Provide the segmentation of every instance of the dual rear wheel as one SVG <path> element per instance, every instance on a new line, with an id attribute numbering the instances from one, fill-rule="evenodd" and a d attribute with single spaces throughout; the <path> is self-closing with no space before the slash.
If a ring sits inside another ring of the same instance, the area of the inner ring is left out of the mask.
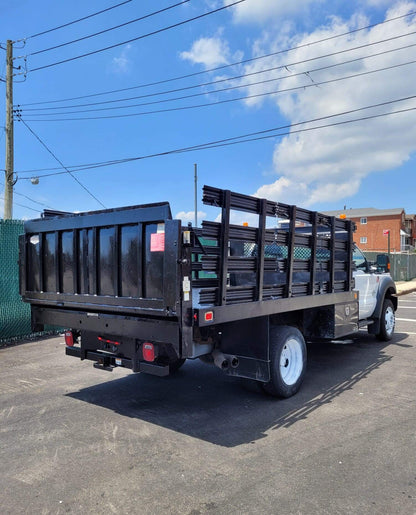
<path id="1" fill-rule="evenodd" d="M 268 393 L 276 397 L 287 398 L 295 394 L 299 389 L 303 380 L 306 370 L 307 351 L 305 341 L 303 335 L 297 328 L 289 326 L 275 326 L 270 328 L 269 337 L 270 359 L 270 381 L 263 384 L 263 389 Z"/>

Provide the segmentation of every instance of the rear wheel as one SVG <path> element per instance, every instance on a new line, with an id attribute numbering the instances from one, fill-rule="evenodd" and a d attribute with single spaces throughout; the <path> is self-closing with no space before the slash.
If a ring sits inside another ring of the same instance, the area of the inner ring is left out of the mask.
<path id="1" fill-rule="evenodd" d="M 376 335 L 379 340 L 383 341 L 387 341 L 391 340 L 394 332 L 395 326 L 395 316 L 393 303 L 389 298 L 384 300 L 380 320 L 380 332 Z"/>
<path id="2" fill-rule="evenodd" d="M 307 354 L 305 341 L 302 334 L 297 328 L 288 326 L 281 326 L 277 327 L 271 327 L 269 335 L 270 359 L 270 381 L 262 386 L 267 393 L 277 397 L 287 398 L 295 394 L 299 389 L 304 377 L 306 369 L 306 358 Z"/>

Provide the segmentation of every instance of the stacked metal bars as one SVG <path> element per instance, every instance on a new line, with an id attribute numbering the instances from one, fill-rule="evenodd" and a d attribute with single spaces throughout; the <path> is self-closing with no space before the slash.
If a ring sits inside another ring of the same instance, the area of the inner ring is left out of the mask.
<path id="1" fill-rule="evenodd" d="M 203 250 L 194 247 L 193 273 L 193 287 L 201 288 L 199 301 L 200 305 L 227 305 L 236 303 L 276 299 L 348 291 L 352 289 L 351 247 L 353 226 L 352 222 L 331 217 L 312 211 L 281 203 L 274 202 L 211 187 L 205 186 L 203 190 L 203 203 L 221 208 L 221 223 L 203 221 L 201 237 L 208 245 L 203 245 Z M 230 224 L 230 210 L 235 210 L 258 215 L 258 227 L 247 227 Z M 251 244 L 257 251 L 251 255 L 230 256 L 230 247 L 236 242 L 242 242 L 246 245 Z M 290 221 L 287 228 L 266 229 L 267 216 Z M 241 277 L 245 274 L 254 278 L 249 285 L 230 284 L 230 278 L 233 274 Z M 265 278 L 274 272 L 280 272 L 284 278 L 284 285 L 277 281 L 265 283 Z M 283 255 L 279 258 L 267 256 L 268 250 L 272 249 L 274 244 Z M 321 280 L 324 274 L 327 280 Z M 300 275 L 303 280 L 297 280 Z"/>

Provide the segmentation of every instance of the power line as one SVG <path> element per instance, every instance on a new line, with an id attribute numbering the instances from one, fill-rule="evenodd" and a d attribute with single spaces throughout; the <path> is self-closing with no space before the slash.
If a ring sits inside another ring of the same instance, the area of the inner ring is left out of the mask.
<path id="1" fill-rule="evenodd" d="M 73 175 L 73 174 L 59 159 L 43 141 L 28 125 L 24 120 L 20 118 L 19 121 L 21 121 L 32 134 L 41 144 L 52 156 L 61 166 L 83 189 L 95 200 L 104 208 L 106 207 L 87 187 L 79 181 L 77 177 Z"/>
<path id="2" fill-rule="evenodd" d="M 46 112 L 34 113 L 27 113 L 30 111 L 42 111 L 59 109 L 59 107 L 51 108 L 25 109 L 23 111 L 29 115 L 37 116 L 41 115 L 45 116 L 62 115 L 80 113 L 86 113 L 111 110 L 125 109 L 133 107 L 145 106 L 198 97 L 213 93 L 219 93 L 268 83 L 304 75 L 308 77 L 313 82 L 310 74 L 334 68 L 340 66 L 383 55 L 397 51 L 414 47 L 416 43 L 384 51 L 373 54 L 336 63 L 305 71 L 255 82 L 246 83 L 215 90 L 178 97 L 124 106 L 120 106 L 65 112 L 58 112 L 50 113 Z M 248 73 L 246 76 L 251 76 L 266 72 L 283 68 L 280 66 L 258 72 Z M 93 105 L 100 105 L 109 103 L 109 102 L 90 104 Z M 62 108 L 74 108 L 78 106 L 64 106 Z M 152 94 L 136 98 L 154 96 Z M 22 111 L 17 108 L 16 112 Z M 290 65 L 282 65 L 284 67 Z M 228 79 L 233 80 L 234 78 Z"/>
<path id="3" fill-rule="evenodd" d="M 310 46 L 338 38 L 388 23 L 416 14 L 416 11 L 411 11 L 406 14 L 384 20 L 384 21 L 372 24 L 335 35 L 278 51 L 247 59 L 197 72 L 143 84 L 119 89 L 68 98 L 57 100 L 52 100 L 22 104 L 22 106 L 39 105 L 77 100 L 116 93 L 163 84 L 166 83 L 193 77 L 204 74 L 255 61 L 278 55 Z"/>
<path id="4" fill-rule="evenodd" d="M 237 101 L 264 97 L 281 93 L 285 93 L 326 85 L 353 78 L 361 77 L 380 72 L 398 68 L 416 63 L 416 59 L 407 62 L 377 69 L 358 73 L 319 82 L 312 81 L 312 83 L 299 86 L 262 93 L 243 96 L 201 104 L 196 104 L 189 106 L 184 106 L 134 113 L 89 117 L 65 118 L 43 119 L 37 119 L 31 118 L 31 121 L 42 122 L 73 121 L 88 120 L 109 119 L 130 117 L 179 111 L 220 105 Z M 32 116 L 43 116 L 40 114 L 32 114 Z M 58 115 L 63 113 L 54 113 Z"/>
<path id="5" fill-rule="evenodd" d="M 50 206 L 49 206 L 46 204 L 33 199 L 30 197 L 15 190 L 14 189 L 14 194 L 25 198 L 32 202 L 47 208 L 52 209 L 54 209 Z M 0 183 L 0 185 L 4 187 L 4 183 Z"/>
<path id="6" fill-rule="evenodd" d="M 83 17 L 61 25 L 47 30 L 43 31 L 22 39 L 21 39 L 16 42 L 24 41 L 43 35 L 62 28 L 66 27 L 85 20 L 98 15 L 109 11 L 126 4 L 131 2 L 133 0 L 126 0 L 122 2 L 99 11 Z"/>
<path id="7" fill-rule="evenodd" d="M 104 105 L 138 99 L 147 98 L 179 92 L 218 84 L 248 77 L 250 77 L 269 72 L 279 70 L 322 59 L 335 56 L 387 42 L 416 34 L 416 30 L 412 32 L 366 44 L 302 60 L 283 64 L 253 72 L 243 74 L 231 77 L 219 79 L 212 81 L 190 86 L 140 95 L 136 96 L 98 102 L 92 102 L 67 106 L 27 108 L 23 109 L 25 113 L 36 111 L 55 111 L 61 109 L 73 109 L 79 107 L 86 107 Z M 361 60 L 370 58 L 413 47 L 416 44 L 412 44 L 387 50 L 378 53 L 365 56 L 315 69 L 301 72 L 271 79 L 265 81 L 210 91 L 208 93 L 227 91 L 232 89 L 236 89 L 252 85 L 261 84 L 265 82 L 290 78 L 301 75 Z M 185 97 L 179 97 L 179 99 L 188 98 L 207 94 L 207 91 L 199 94 Z M 18 109 L 27 104 L 19 105 L 15 106 Z M 169 99 L 165 101 L 177 100 L 175 99 Z M 147 104 L 137 104 L 140 105 L 149 105 Z"/>
<path id="8" fill-rule="evenodd" d="M 121 46 L 136 41 L 149 37 L 186 24 L 197 20 L 244 2 L 245 0 L 237 0 L 230 4 L 207 12 L 202 14 L 177 23 L 156 30 L 119 43 L 114 44 L 100 49 L 89 52 L 73 57 L 52 63 L 28 70 L 28 72 L 32 72 L 41 70 L 89 56 Z"/>
<path id="9" fill-rule="evenodd" d="M 337 117 L 344 116 L 371 109 L 383 107 L 397 103 L 416 99 L 416 95 L 411 96 L 366 106 L 350 110 L 295 123 L 281 126 L 222 139 L 187 147 L 141 156 L 108 161 L 71 166 L 72 171 L 76 172 L 115 165 L 140 160 L 168 155 L 212 148 L 250 141 L 265 139 L 265 137 L 260 137 L 250 138 L 253 136 L 257 136 L 273 132 L 291 129 L 287 132 L 266 136 L 271 138 L 286 135 L 303 132 L 309 130 L 319 128 L 324 128 L 380 117 L 410 111 L 416 109 L 416 107 L 377 115 L 372 115 L 356 119 L 332 123 L 313 128 L 299 129 L 292 129 L 299 126 L 331 119 Z M 42 171 L 53 170 L 58 170 L 58 168 L 44 168 L 17 172 L 20 174 L 31 174 Z M 62 174 L 66 172 L 55 172 L 55 173 L 39 175 L 45 177 Z M 22 179 L 31 179 L 26 177 Z"/>
<path id="10" fill-rule="evenodd" d="M 72 40 L 68 42 L 63 43 L 47 48 L 30 53 L 25 57 L 33 56 L 49 51 L 53 50 L 94 37 L 114 30 L 142 20 L 146 19 L 184 4 L 189 2 L 191 0 L 184 0 L 180 2 L 159 10 L 150 13 L 146 15 L 140 17 L 112 27 L 100 31 L 95 33 Z"/>
<path id="11" fill-rule="evenodd" d="M 39 213 L 42 211 L 38 209 L 35 209 L 31 207 L 15 202 L 14 201 L 14 205 L 28 209 Z M 2 200 L 5 200 L 4 196 L 0 196 L 1 201 Z"/>

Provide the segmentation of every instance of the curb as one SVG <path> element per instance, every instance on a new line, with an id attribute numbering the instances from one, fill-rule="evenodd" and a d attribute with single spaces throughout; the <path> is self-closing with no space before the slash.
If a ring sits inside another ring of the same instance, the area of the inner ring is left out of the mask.
<path id="1" fill-rule="evenodd" d="M 396 291 L 397 291 L 396 295 L 399 296 L 411 293 L 416 291 L 416 282 L 414 279 L 408 282 L 400 282 L 400 284 L 396 284 Z"/>
<path id="2" fill-rule="evenodd" d="M 408 294 L 416 291 L 416 287 L 412 287 L 414 288 L 410 288 L 396 293 L 397 296 L 400 296 Z"/>

